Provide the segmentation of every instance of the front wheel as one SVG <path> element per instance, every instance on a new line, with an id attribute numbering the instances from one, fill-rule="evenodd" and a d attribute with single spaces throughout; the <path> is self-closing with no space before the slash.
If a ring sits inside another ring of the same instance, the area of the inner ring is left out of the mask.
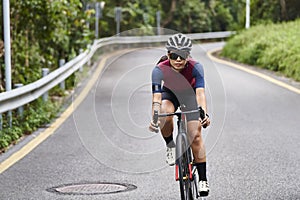
<path id="1" fill-rule="evenodd" d="M 191 184 L 191 190 L 192 196 L 193 198 L 191 199 L 197 199 L 199 197 L 199 193 L 198 188 L 199 178 L 197 170 L 195 166 L 193 166 L 192 175 L 193 178 Z"/>
<path id="2" fill-rule="evenodd" d="M 179 186 L 180 188 L 181 200 L 190 200 L 194 199 L 193 196 L 192 191 L 191 178 L 190 176 L 191 172 L 189 168 L 190 165 L 191 167 L 191 162 L 188 150 L 189 150 L 186 138 L 178 136 L 176 144 L 177 144 L 176 149 L 176 169 L 178 173 Z"/>

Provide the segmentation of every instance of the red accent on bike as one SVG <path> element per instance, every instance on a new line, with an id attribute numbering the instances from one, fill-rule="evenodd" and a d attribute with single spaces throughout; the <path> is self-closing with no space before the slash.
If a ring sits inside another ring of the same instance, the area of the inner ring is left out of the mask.
<path id="1" fill-rule="evenodd" d="M 177 182 L 179 179 L 179 170 L 178 165 L 176 165 L 175 170 L 175 178 Z"/>
<path id="2" fill-rule="evenodd" d="M 192 165 L 191 162 L 188 166 L 189 170 L 189 177 L 191 181 L 193 179 L 192 172 Z"/>

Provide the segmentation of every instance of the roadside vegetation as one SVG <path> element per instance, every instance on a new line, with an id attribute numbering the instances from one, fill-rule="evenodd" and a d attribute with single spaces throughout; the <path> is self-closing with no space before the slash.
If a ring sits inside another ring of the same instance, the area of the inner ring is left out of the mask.
<path id="1" fill-rule="evenodd" d="M 274 71 L 300 82 L 300 42 L 299 37 L 300 19 L 294 21 L 275 24 L 271 23 L 258 25 L 248 30 L 241 31 L 227 42 L 221 53 L 222 56 L 235 60 L 239 62 L 260 67 L 266 69 Z"/>
<path id="2" fill-rule="evenodd" d="M 24 135 L 28 135 L 35 131 L 39 128 L 44 126 L 50 123 L 60 110 L 60 103 L 56 101 L 51 101 L 45 102 L 44 103 L 42 99 L 38 99 L 29 105 L 24 106 L 24 111 L 23 115 L 19 115 L 18 110 L 12 111 L 13 119 L 11 128 L 8 124 L 6 115 L 2 115 L 4 116 L 4 124 L 3 128 L 0 132 L 0 153 L 5 151 L 7 147 L 14 144 L 18 142 L 18 140 L 24 136 Z"/>

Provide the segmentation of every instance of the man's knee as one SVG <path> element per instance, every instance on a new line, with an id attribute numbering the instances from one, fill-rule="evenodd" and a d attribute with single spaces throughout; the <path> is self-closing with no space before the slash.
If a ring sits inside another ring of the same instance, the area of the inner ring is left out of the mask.
<path id="1" fill-rule="evenodd" d="M 195 144 L 200 145 L 202 143 L 202 139 L 200 135 L 197 133 L 193 134 L 192 135 L 192 142 Z"/>
<path id="2" fill-rule="evenodd" d="M 165 117 L 161 119 L 161 123 L 160 124 L 162 129 L 172 129 L 173 131 L 173 118 L 171 117 Z"/>

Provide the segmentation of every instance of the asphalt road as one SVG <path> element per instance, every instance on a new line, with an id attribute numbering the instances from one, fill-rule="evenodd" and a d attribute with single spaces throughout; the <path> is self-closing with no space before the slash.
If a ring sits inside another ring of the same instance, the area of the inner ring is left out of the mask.
<path id="1" fill-rule="evenodd" d="M 126 199 L 133 200 L 154 200 L 179 199 L 179 189 L 178 184 L 174 179 L 174 167 L 168 167 L 165 162 L 165 149 L 163 140 L 159 134 L 151 133 L 147 129 L 150 118 L 151 100 L 151 91 L 150 74 L 154 65 L 165 52 L 164 48 L 146 48 L 118 52 L 108 59 L 102 72 L 84 100 L 54 133 L 35 149 L 0 175 L 0 199 L 26 199 L 49 200 L 58 199 L 83 200 L 87 199 L 120 200 Z M 205 139 L 208 159 L 208 175 L 211 191 L 210 195 L 207 199 L 225 200 L 256 199 L 289 199 L 293 200 L 300 199 L 300 127 L 299 118 L 300 108 L 299 93 L 293 92 L 264 79 L 226 65 L 213 62 L 206 55 L 207 51 L 223 45 L 223 43 L 194 45 L 192 56 L 204 65 L 206 78 L 206 89 L 209 111 L 212 121 L 211 127 L 204 131 L 203 135 Z M 133 190 L 119 193 L 91 195 L 69 195 L 50 192 L 50 188 L 71 184 L 100 183 L 98 182 L 130 184 L 136 186 Z"/>

